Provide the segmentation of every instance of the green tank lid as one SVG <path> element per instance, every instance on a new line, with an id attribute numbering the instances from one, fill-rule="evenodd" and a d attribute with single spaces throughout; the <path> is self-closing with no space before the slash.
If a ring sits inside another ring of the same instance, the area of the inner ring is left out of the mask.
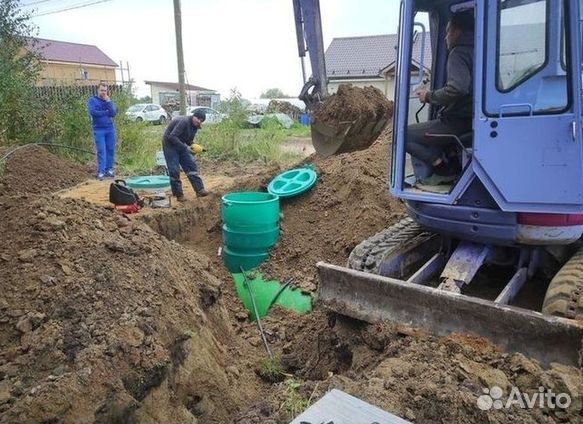
<path id="1" fill-rule="evenodd" d="M 127 186 L 134 189 L 143 190 L 149 190 L 166 188 L 170 187 L 170 180 L 169 176 L 163 175 L 150 175 L 148 176 L 138 176 L 132 177 L 125 179 Z"/>
<path id="2" fill-rule="evenodd" d="M 268 185 L 268 192 L 283 198 L 293 197 L 308 191 L 314 186 L 317 180 L 317 175 L 312 166 L 310 165 L 304 166 L 306 167 L 289 170 L 282 173 L 275 177 Z"/>

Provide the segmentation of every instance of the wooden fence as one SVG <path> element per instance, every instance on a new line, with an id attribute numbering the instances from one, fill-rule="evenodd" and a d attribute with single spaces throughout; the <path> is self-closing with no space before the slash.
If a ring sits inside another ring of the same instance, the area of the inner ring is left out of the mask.
<path id="1" fill-rule="evenodd" d="M 54 86 L 39 86 L 35 87 L 35 95 L 40 99 L 44 99 L 48 98 L 53 99 L 64 99 L 69 98 L 72 96 L 82 96 L 89 97 L 97 94 L 97 91 L 99 84 L 95 84 L 91 85 L 76 85 Z M 108 87 L 110 93 L 117 93 L 129 90 L 129 86 L 126 84 L 109 84 Z"/>

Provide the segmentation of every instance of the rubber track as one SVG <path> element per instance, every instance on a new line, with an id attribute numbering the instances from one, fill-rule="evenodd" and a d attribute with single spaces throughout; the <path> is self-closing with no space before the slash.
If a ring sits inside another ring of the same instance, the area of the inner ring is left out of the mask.
<path id="1" fill-rule="evenodd" d="M 575 254 L 560 270 L 551 281 L 544 300 L 542 311 L 547 314 L 569 318 L 583 320 L 583 248 L 580 248 Z"/>
<path id="2" fill-rule="evenodd" d="M 381 262 L 388 254 L 392 248 L 399 246 L 420 234 L 424 231 L 412 218 L 406 218 L 362 242 L 354 248 L 349 257 L 348 264 L 349 268 L 365 272 L 377 274 Z"/>

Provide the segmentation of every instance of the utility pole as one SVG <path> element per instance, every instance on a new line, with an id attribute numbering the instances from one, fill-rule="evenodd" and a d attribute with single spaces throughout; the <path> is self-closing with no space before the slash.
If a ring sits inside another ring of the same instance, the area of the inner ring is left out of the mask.
<path id="1" fill-rule="evenodd" d="M 176 46 L 177 52 L 178 72 L 179 85 L 180 103 L 180 115 L 186 115 L 186 103 L 185 80 L 184 59 L 183 54 L 182 35 L 181 12 L 180 0 L 174 0 L 175 29 L 176 35 Z"/>

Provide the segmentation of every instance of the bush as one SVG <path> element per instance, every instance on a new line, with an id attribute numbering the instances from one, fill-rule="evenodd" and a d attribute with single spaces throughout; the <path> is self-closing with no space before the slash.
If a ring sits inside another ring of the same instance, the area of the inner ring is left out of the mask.
<path id="1" fill-rule="evenodd" d="M 36 28 L 30 21 L 30 13 L 23 11 L 19 0 L 3 0 L 0 4 L 0 126 L 3 130 L 2 138 L 11 143 L 21 143 L 29 137 L 32 132 L 36 116 L 34 93 L 35 89 L 34 85 L 41 68 L 39 55 L 28 50 L 28 37 L 35 35 Z"/>
<path id="2" fill-rule="evenodd" d="M 259 129 L 243 129 L 227 121 L 214 125 L 206 125 L 202 131 L 197 135 L 197 142 L 203 145 L 207 152 L 206 157 L 210 159 L 248 163 L 252 162 L 273 163 L 287 163 L 298 159 L 299 155 L 283 152 L 281 147 L 286 138 L 286 134 L 277 122 L 268 122 Z"/>

